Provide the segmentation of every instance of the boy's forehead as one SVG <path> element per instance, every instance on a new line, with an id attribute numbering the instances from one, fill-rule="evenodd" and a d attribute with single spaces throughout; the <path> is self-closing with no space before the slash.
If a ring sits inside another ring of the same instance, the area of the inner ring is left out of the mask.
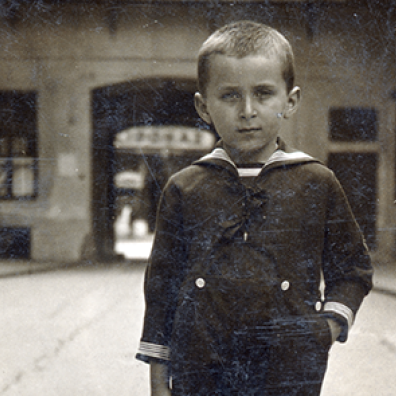
<path id="1" fill-rule="evenodd" d="M 220 55 L 230 58 L 242 59 L 247 57 L 256 56 L 261 56 L 264 58 L 282 61 L 283 62 L 285 58 L 285 54 L 280 49 L 272 46 L 265 47 L 259 48 L 254 51 L 245 52 L 241 52 L 236 50 L 227 50 L 223 51 L 215 52 L 209 55 L 209 60 Z"/>
<path id="2" fill-rule="evenodd" d="M 259 51 L 240 56 L 237 54 L 231 54 L 215 53 L 210 55 L 208 60 L 209 72 L 213 67 L 214 62 L 218 65 L 224 64 L 223 65 L 232 63 L 233 64 L 242 64 L 242 62 L 236 62 L 247 58 L 253 58 L 257 60 L 262 60 L 262 62 L 268 64 L 268 60 L 272 63 L 277 66 L 282 65 L 284 61 L 283 57 L 278 53 L 274 51 L 270 52 L 266 51 Z M 259 66 L 260 62 L 255 62 Z"/>
<path id="3" fill-rule="evenodd" d="M 254 70 L 258 72 L 268 70 L 268 66 L 271 66 L 282 75 L 282 60 L 276 54 L 260 53 L 254 53 L 242 57 L 235 55 L 214 54 L 210 56 L 208 72 L 209 77 L 226 77 L 232 70 L 239 74 L 246 70 Z"/>

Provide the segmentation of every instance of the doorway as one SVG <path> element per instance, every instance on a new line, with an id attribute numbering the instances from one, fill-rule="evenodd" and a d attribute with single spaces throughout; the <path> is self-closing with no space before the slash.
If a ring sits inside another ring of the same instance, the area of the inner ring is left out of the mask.
<path id="1" fill-rule="evenodd" d="M 92 204 L 94 242 L 98 260 L 113 260 L 121 255 L 131 258 L 145 259 L 151 247 L 150 243 L 155 226 L 157 205 L 163 188 L 170 175 L 188 165 L 211 149 L 215 141 L 215 137 L 197 115 L 194 106 L 195 81 L 188 79 L 171 79 L 155 78 L 122 83 L 95 89 L 92 93 L 93 123 L 93 197 Z M 121 242 L 128 244 L 130 252 L 119 248 Z M 141 248 L 140 242 L 144 243 L 145 253 L 141 255 L 137 250 Z"/>

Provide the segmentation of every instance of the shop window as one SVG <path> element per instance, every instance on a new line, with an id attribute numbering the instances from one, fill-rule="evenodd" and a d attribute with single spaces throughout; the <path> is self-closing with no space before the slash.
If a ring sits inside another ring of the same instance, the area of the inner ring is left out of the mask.
<path id="1" fill-rule="evenodd" d="M 0 259 L 30 259 L 30 229 L 26 228 L 12 227 L 5 227 L 0 229 Z"/>
<path id="2" fill-rule="evenodd" d="M 357 221 L 365 236 L 368 245 L 371 249 L 375 249 L 376 245 L 376 230 L 377 180 L 378 154 L 374 153 L 330 153 L 328 159 L 328 165 L 335 173 L 343 187 Z"/>
<path id="3" fill-rule="evenodd" d="M 36 118 L 36 93 L 32 92 L 4 91 L 0 91 L 0 199 L 34 199 L 37 195 L 37 180 L 38 176 L 37 167 L 37 141 Z"/>
<path id="4" fill-rule="evenodd" d="M 377 140 L 378 123 L 376 109 L 368 108 L 352 107 L 354 108 L 331 108 L 329 111 L 329 125 L 330 139 L 334 141 L 347 142 L 372 142 Z"/>

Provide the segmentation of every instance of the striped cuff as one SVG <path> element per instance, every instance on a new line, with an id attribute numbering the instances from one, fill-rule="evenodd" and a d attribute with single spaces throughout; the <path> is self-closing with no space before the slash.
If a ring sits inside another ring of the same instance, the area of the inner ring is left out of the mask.
<path id="1" fill-rule="evenodd" d="M 354 320 L 354 315 L 351 309 L 345 305 L 341 303 L 337 302 L 326 302 L 324 305 L 324 312 L 333 313 L 338 315 L 342 317 L 346 320 L 349 329 L 351 328 Z"/>
<path id="2" fill-rule="evenodd" d="M 141 341 L 139 347 L 139 353 L 146 356 L 163 360 L 169 361 L 170 359 L 170 348 L 166 346 L 154 344 L 152 343 Z"/>

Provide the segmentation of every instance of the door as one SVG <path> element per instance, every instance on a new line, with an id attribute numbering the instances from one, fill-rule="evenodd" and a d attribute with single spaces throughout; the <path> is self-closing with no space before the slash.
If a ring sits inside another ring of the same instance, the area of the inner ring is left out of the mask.
<path id="1" fill-rule="evenodd" d="M 159 79 L 141 80 L 100 88 L 93 91 L 92 98 L 94 135 L 93 140 L 93 198 L 92 202 L 94 242 L 98 259 L 107 260 L 116 258 L 115 248 L 117 243 L 117 238 L 144 238 L 151 235 L 154 229 L 156 208 L 162 190 L 169 176 L 179 169 L 189 164 L 211 149 L 215 140 L 214 136 L 199 118 L 194 107 L 195 80 L 175 80 Z M 206 135 L 198 132 L 207 131 Z"/>

